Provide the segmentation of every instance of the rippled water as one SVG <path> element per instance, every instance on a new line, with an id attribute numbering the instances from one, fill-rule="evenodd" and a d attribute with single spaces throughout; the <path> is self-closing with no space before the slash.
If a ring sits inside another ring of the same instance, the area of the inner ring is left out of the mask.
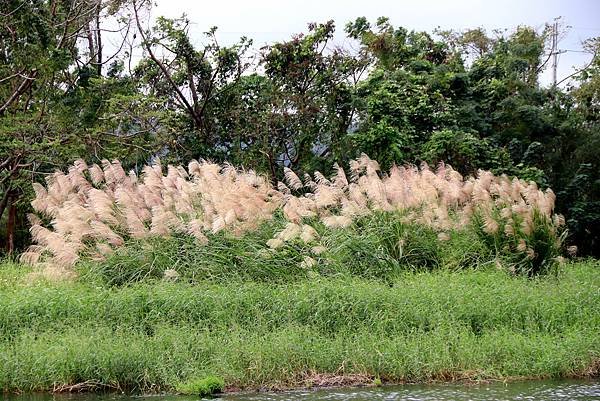
<path id="1" fill-rule="evenodd" d="M 392 401 L 402 400 L 411 401 L 442 400 L 498 400 L 600 400 L 600 382 L 523 382 L 506 384 L 501 383 L 478 385 L 411 385 L 377 388 L 324 390 L 308 392 L 299 392 L 275 394 L 261 394 L 245 395 L 222 397 L 227 401 L 252 401 L 256 400 L 275 401 L 306 401 L 310 400 L 353 401 L 379 400 Z"/>
<path id="2" fill-rule="evenodd" d="M 521 382 L 468 385 L 453 384 L 441 385 L 419 385 L 385 386 L 377 388 L 344 388 L 307 391 L 297 391 L 277 393 L 261 393 L 222 395 L 219 399 L 225 401 L 315 401 L 319 400 L 336 401 L 401 401 L 411 401 L 446 400 L 467 401 L 492 400 L 496 401 L 513 400 L 531 400 L 535 401 L 548 400 L 568 400 L 579 401 L 600 400 L 600 381 L 529 381 Z M 0 396 L 11 401 L 157 401 L 177 401 L 198 400 L 198 397 L 176 396 L 122 396 L 113 394 L 105 395 L 58 395 L 35 394 L 16 396 Z"/>

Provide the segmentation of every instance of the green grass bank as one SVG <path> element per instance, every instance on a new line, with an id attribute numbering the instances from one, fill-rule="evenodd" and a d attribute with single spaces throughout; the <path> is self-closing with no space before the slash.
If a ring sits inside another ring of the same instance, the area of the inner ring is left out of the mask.
<path id="1" fill-rule="evenodd" d="M 149 278 L 113 287 L 99 280 L 78 280 L 58 283 L 31 279 L 27 268 L 9 263 L 0 264 L 0 389 L 6 392 L 81 389 L 115 389 L 144 392 L 175 391 L 192 387 L 209 379 L 222 380 L 227 390 L 299 387 L 327 382 L 327 378 L 346 377 L 357 383 L 447 380 L 587 376 L 597 375 L 600 355 L 600 269 L 598 260 L 565 264 L 559 274 L 532 278 L 518 277 L 492 267 L 454 271 L 447 269 L 399 274 L 385 281 L 353 276 L 305 277 L 286 283 L 262 281 L 167 281 Z"/>

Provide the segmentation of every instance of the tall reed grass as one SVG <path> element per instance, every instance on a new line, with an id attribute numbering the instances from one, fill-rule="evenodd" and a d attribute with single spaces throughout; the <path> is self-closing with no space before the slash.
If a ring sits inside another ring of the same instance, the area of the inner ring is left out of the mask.
<path id="1" fill-rule="evenodd" d="M 317 332 L 328 335 L 346 331 L 379 333 L 383 336 L 420 330 L 426 331 L 441 324 L 454 324 L 468 327 L 475 332 L 502 329 L 519 331 L 560 333 L 568 328 L 583 327 L 594 329 L 600 326 L 600 298 L 597 293 L 600 286 L 600 264 L 596 262 L 570 264 L 560 279 L 551 276 L 530 280 L 523 277 L 513 277 L 496 270 L 456 272 L 441 270 L 435 272 L 407 273 L 388 283 L 353 277 L 300 281 L 283 285 L 253 282 L 206 283 L 201 287 L 183 282 L 142 282 L 123 287 L 100 286 L 92 282 L 36 282 L 25 286 L 24 276 L 16 286 L 17 277 L 11 279 L 12 285 L 0 288 L 0 341 L 10 340 L 23 333 L 35 333 L 96 324 L 108 326 L 115 329 L 130 329 L 142 332 L 152 332 L 151 328 L 163 324 L 175 326 L 186 325 L 208 330 L 242 327 L 256 331 L 267 331 L 288 325 L 307 325 Z"/>
<path id="2" fill-rule="evenodd" d="M 94 390 L 109 389 L 153 392 L 182 390 L 212 376 L 222 377 L 227 388 L 256 389 L 307 386 L 318 376 L 380 378 L 385 382 L 444 380 L 587 376 L 598 375 L 600 312 L 600 272 L 597 261 L 567 265 L 559 281 L 554 275 L 529 279 L 494 270 L 410 273 L 388 283 L 357 278 L 323 279 L 280 285 L 253 282 L 209 283 L 201 287 L 182 282 L 143 282 L 121 287 L 105 287 L 84 281 L 50 282 L 42 279 L 26 285 L 28 278 L 16 269 L 0 267 L 0 302 L 0 391 Z"/>
<path id="3" fill-rule="evenodd" d="M 549 271 L 561 253 L 564 218 L 553 212 L 555 196 L 552 190 L 540 191 L 534 183 L 480 171 L 477 177 L 464 178 L 449 166 L 441 164 L 434 171 L 424 164 L 421 168 L 393 166 L 388 172 L 381 172 L 378 163 L 364 155 L 350 163 L 349 175 L 338 165 L 329 179 L 319 172 L 301 178 L 289 169 L 285 168 L 285 181 L 273 187 L 266 178 L 253 172 L 203 161 L 192 161 L 187 168 L 167 166 L 166 173 L 158 160 L 151 166 L 144 167 L 140 178 L 132 171 L 127 174 L 117 161 L 88 166 L 82 161 L 77 161 L 67 174 L 57 172 L 48 178 L 46 187 L 34 183 L 36 195 L 32 205 L 37 214 L 30 216 L 32 237 L 36 243 L 20 257 L 23 262 L 41 265 L 46 276 L 67 277 L 74 274 L 72 267 L 79 259 L 103 260 L 132 240 L 140 240 L 148 245 L 152 238 L 188 237 L 194 241 L 193 247 L 204 247 L 216 258 L 223 254 L 212 248 L 215 238 L 231 237 L 260 239 L 260 243 L 250 244 L 235 258 L 229 260 L 231 270 L 251 249 L 254 259 L 271 252 L 280 260 L 298 254 L 284 252 L 291 244 L 309 249 L 299 260 L 290 259 L 287 263 L 309 268 L 317 263 L 316 256 L 337 249 L 337 255 L 349 264 L 368 259 L 374 262 L 375 270 L 386 270 L 403 261 L 412 266 L 432 266 L 438 264 L 437 248 L 458 232 L 473 231 L 493 254 L 510 262 L 510 270 L 531 276 Z M 282 227 L 269 238 L 261 237 L 265 223 L 273 220 Z M 363 224 L 377 222 L 376 216 L 386 215 L 384 226 L 372 227 Z M 364 241 L 343 231 L 374 234 Z M 337 236 L 322 237 L 323 228 L 342 233 Z M 372 259 L 382 249 L 385 257 Z M 230 241 L 228 247 L 241 248 Z"/>

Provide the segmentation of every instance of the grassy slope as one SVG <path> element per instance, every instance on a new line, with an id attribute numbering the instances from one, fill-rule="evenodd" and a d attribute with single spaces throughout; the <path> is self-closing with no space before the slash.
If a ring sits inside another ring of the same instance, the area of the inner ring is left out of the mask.
<path id="1" fill-rule="evenodd" d="M 568 265 L 560 278 L 550 276 L 533 280 L 512 277 L 501 271 L 490 270 L 451 272 L 407 273 L 387 282 L 356 278 L 305 279 L 283 285 L 256 282 L 202 283 L 194 285 L 145 280 L 122 288 L 82 282 L 56 284 L 40 282 L 29 284 L 22 267 L 8 264 L 0 265 L 0 390 L 47 390 L 57 386 L 89 381 L 122 388 L 150 391 L 173 389 L 179 382 L 200 379 L 213 374 L 224 378 L 227 386 L 247 388 L 302 385 L 308 376 L 318 374 L 357 375 L 391 381 L 469 378 L 554 377 L 585 374 L 600 358 L 600 269 L 597 260 Z"/>

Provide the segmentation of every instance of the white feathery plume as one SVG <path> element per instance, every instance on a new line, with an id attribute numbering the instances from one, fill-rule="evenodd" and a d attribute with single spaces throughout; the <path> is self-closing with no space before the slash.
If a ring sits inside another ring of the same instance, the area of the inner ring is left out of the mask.
<path id="1" fill-rule="evenodd" d="M 42 224 L 42 220 L 36 215 L 32 213 L 29 213 L 25 216 L 27 216 L 28 223 L 32 226 L 36 225 L 40 225 Z"/>
<path id="2" fill-rule="evenodd" d="M 114 200 L 110 198 L 108 194 L 101 190 L 95 188 L 91 188 L 87 193 L 88 197 L 87 205 L 90 210 L 96 215 L 97 219 L 109 224 L 114 225 L 118 225 L 118 219 L 115 217 L 113 208 L 114 206 Z"/>
<path id="3" fill-rule="evenodd" d="M 96 239 L 105 241 L 114 247 L 118 247 L 124 245 L 124 241 L 122 237 L 114 232 L 109 226 L 102 222 L 97 220 L 93 220 L 90 224 L 93 230 L 93 234 Z"/>
<path id="4" fill-rule="evenodd" d="M 486 214 L 484 216 L 484 224 L 483 228 L 486 233 L 491 234 L 495 234 L 497 233 L 499 229 L 499 225 L 497 221 L 492 217 Z"/>
<path id="5" fill-rule="evenodd" d="M 152 219 L 151 224 L 150 233 L 154 235 L 169 235 L 173 231 L 182 231 L 182 223 L 173 211 L 167 209 L 162 207 L 156 207 L 152 208 Z"/>
<path id="6" fill-rule="evenodd" d="M 274 249 L 280 248 L 284 243 L 284 241 L 278 238 L 271 238 L 273 239 L 269 239 L 266 244 L 269 248 Z"/>
<path id="7" fill-rule="evenodd" d="M 332 179 L 333 183 L 333 185 L 339 188 L 343 189 L 347 188 L 349 183 L 348 182 L 346 175 L 343 169 L 336 163 L 335 162 L 334 167 L 335 173 Z"/>
<path id="8" fill-rule="evenodd" d="M 317 186 L 317 184 L 312 178 L 309 174 L 305 173 L 304 176 L 304 186 L 308 188 L 313 191 L 316 190 Z"/>
<path id="9" fill-rule="evenodd" d="M 515 233 L 512 220 L 509 220 L 505 225 L 504 230 L 504 234 L 509 237 L 513 237 L 515 234 Z"/>
<path id="10" fill-rule="evenodd" d="M 446 241 L 450 240 L 450 235 L 448 233 L 444 232 L 440 232 L 437 237 L 439 241 Z"/>
<path id="11" fill-rule="evenodd" d="M 560 227 L 564 226 L 565 224 L 565 219 L 563 215 L 559 214 L 555 214 L 553 217 L 553 222 L 555 226 Z"/>
<path id="12" fill-rule="evenodd" d="M 349 162 L 350 170 L 350 181 L 355 183 L 356 182 L 357 182 L 360 175 L 364 168 L 359 161 L 360 160 L 353 160 Z"/>
<path id="13" fill-rule="evenodd" d="M 34 199 L 31 203 L 33 209 L 39 213 L 44 214 L 48 214 L 47 210 L 49 205 L 48 196 L 46 189 L 42 185 L 38 183 L 33 183 L 33 188 L 36 195 Z"/>
<path id="14" fill-rule="evenodd" d="M 135 211 L 131 209 L 127 209 L 125 213 L 125 217 L 126 221 L 127 229 L 132 238 L 143 238 L 147 236 L 148 230 L 144 224 L 144 223 L 140 218 L 135 212 Z"/>
<path id="15" fill-rule="evenodd" d="M 286 167 L 284 167 L 284 174 L 288 187 L 294 190 L 298 190 L 302 189 L 304 185 L 300 179 L 290 168 Z"/>
<path id="16" fill-rule="evenodd" d="M 218 217 L 213 221 L 212 225 L 211 230 L 213 233 L 216 233 L 222 230 L 226 225 L 224 218 L 220 216 L 216 216 Z"/>
<path id="17" fill-rule="evenodd" d="M 283 213 L 285 217 L 287 220 L 295 223 L 299 223 L 302 219 L 302 217 L 299 213 L 297 209 L 289 202 L 288 202 L 284 205 L 283 209 Z"/>
<path id="18" fill-rule="evenodd" d="M 284 183 L 280 182 L 277 183 L 277 188 L 282 194 L 287 195 L 291 195 L 291 191 Z"/>
<path id="19" fill-rule="evenodd" d="M 79 167 L 76 165 L 70 167 L 67 176 L 71 183 L 73 187 L 84 191 L 90 188 L 91 186 L 88 181 L 84 178 L 81 168 L 82 168 L 81 164 Z"/>
<path id="20" fill-rule="evenodd" d="M 286 227 L 274 237 L 280 239 L 285 242 L 292 240 L 300 236 L 300 235 L 302 231 L 301 226 L 295 223 L 291 222 L 286 225 Z"/>
<path id="21" fill-rule="evenodd" d="M 230 209 L 225 213 L 224 220 L 224 221 L 227 226 L 231 225 L 238 220 L 234 209 Z"/>
<path id="22" fill-rule="evenodd" d="M 480 171 L 477 178 L 464 179 L 448 165 L 440 164 L 434 173 L 425 163 L 420 169 L 413 166 L 392 167 L 388 173 L 381 172 L 378 163 L 364 155 L 350 163 L 350 181 L 340 166 L 335 165 L 331 181 L 318 172 L 314 173 L 315 181 L 306 173 L 303 181 L 290 169 L 284 169 L 287 185 L 280 183 L 275 187 L 264 177 L 226 164 L 222 166 L 206 161 L 190 161 L 187 171 L 179 166 L 168 166 L 165 177 L 158 159 L 150 166 L 144 166 L 140 180 L 133 171 L 126 175 L 119 161 L 102 161 L 103 170 L 96 165 L 88 166 L 82 161 L 77 161 L 67 175 L 57 172 L 48 177 L 46 186 L 34 184 L 35 197 L 32 204 L 38 215 L 53 219 L 47 228 L 43 219 L 30 217 L 32 238 L 39 248 L 31 248 L 24 258 L 33 263 L 49 265 L 49 274 L 71 274 L 68 269 L 55 267 L 74 264 L 81 255 L 104 257 L 99 248 L 111 249 L 122 245 L 125 239 L 118 232 L 129 238 L 142 238 L 152 235 L 170 235 L 177 232 L 194 236 L 201 244 L 209 241 L 204 232 L 227 230 L 236 235 L 255 229 L 265 220 L 273 218 L 276 209 L 281 209 L 289 225 L 268 242 L 269 248 L 276 249 L 285 242 L 299 237 L 306 244 L 319 238 L 313 227 L 302 223 L 303 219 L 319 217 L 326 226 L 334 228 L 349 227 L 355 217 L 369 214 L 377 210 L 401 212 L 402 221 L 426 224 L 439 231 L 439 240 L 445 240 L 448 229 L 461 229 L 471 221 L 474 210 L 483 213 L 484 221 L 483 228 L 488 234 L 512 236 L 516 242 L 535 231 L 533 216 L 536 210 L 548 218 L 553 230 L 564 223 L 564 218 L 553 213 L 555 197 L 551 191 L 542 192 L 532 183 Z M 296 191 L 306 187 L 309 191 L 300 196 L 293 195 L 289 187 Z M 526 245 L 521 252 L 528 252 Z"/>
<path id="23" fill-rule="evenodd" d="M 309 256 L 305 256 L 301 263 L 300 262 L 300 267 L 304 269 L 309 269 L 315 266 L 316 265 L 316 261 L 312 258 Z"/>
<path id="24" fill-rule="evenodd" d="M 359 207 L 366 208 L 368 203 L 367 197 L 365 195 L 361 186 L 355 183 L 351 183 L 349 186 L 349 199 L 356 203 Z"/>
<path id="25" fill-rule="evenodd" d="M 122 167 L 121 163 L 117 160 L 113 160 L 111 163 L 111 168 L 114 179 L 116 183 L 122 183 L 127 179 L 127 175 L 123 168 Z"/>
<path id="26" fill-rule="evenodd" d="M 73 168 L 83 174 L 86 170 L 87 172 L 88 167 L 86 163 L 83 159 L 76 159 L 74 163 Z"/>
<path id="27" fill-rule="evenodd" d="M 113 172 L 113 167 L 109 161 L 105 159 L 104 158 L 101 162 L 102 168 L 104 175 L 104 179 L 107 185 L 112 185 L 116 182 L 114 173 Z"/>
<path id="28" fill-rule="evenodd" d="M 317 207 L 319 209 L 325 208 L 331 206 L 336 205 L 341 196 L 340 192 L 331 186 L 319 184 L 315 192 L 315 198 L 314 200 Z"/>
<path id="29" fill-rule="evenodd" d="M 315 180 L 318 185 L 322 185 L 329 186 L 331 185 L 331 183 L 321 172 L 317 171 L 315 171 L 314 174 Z"/>
<path id="30" fill-rule="evenodd" d="M 322 218 L 322 221 L 324 225 L 330 228 L 344 228 L 349 226 L 352 224 L 352 220 L 350 217 L 346 216 L 337 216 L 333 215 L 331 216 L 327 216 Z"/>
<path id="31" fill-rule="evenodd" d="M 138 177 L 135 171 L 133 169 L 129 171 L 128 175 L 130 184 L 133 185 L 139 184 L 138 183 Z"/>
<path id="32" fill-rule="evenodd" d="M 104 174 L 102 170 L 97 164 L 93 164 L 93 165 L 89 167 L 88 171 L 92 180 L 92 183 L 97 186 L 98 186 L 104 182 Z"/>
<path id="33" fill-rule="evenodd" d="M 19 260 L 21 263 L 29 265 L 36 265 L 39 261 L 46 247 L 39 245 L 30 245 L 25 252 L 20 255 Z"/>
<path id="34" fill-rule="evenodd" d="M 306 224 L 302 224 L 301 230 L 300 237 L 303 242 L 308 243 L 312 242 L 318 238 L 318 234 L 316 230 L 311 226 Z"/>
<path id="35" fill-rule="evenodd" d="M 208 239 L 203 232 L 204 225 L 201 219 L 194 219 L 187 223 L 187 232 L 195 237 L 198 242 L 203 245 L 208 243 Z"/>

